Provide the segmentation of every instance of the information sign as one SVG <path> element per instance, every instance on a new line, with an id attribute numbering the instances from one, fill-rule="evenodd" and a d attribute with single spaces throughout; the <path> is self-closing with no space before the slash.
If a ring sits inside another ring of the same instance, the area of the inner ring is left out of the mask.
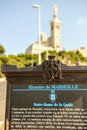
<path id="1" fill-rule="evenodd" d="M 7 88 L 6 107 L 5 122 L 5 126 L 4 130 L 87 130 L 87 67 L 85 66 L 68 66 L 63 64 L 59 61 L 54 60 L 54 57 L 49 57 L 49 60 L 45 61 L 40 65 L 35 67 L 27 68 L 22 68 L 20 69 L 15 66 L 11 65 L 3 65 L 2 70 L 2 71 L 5 75 L 7 80 Z"/>

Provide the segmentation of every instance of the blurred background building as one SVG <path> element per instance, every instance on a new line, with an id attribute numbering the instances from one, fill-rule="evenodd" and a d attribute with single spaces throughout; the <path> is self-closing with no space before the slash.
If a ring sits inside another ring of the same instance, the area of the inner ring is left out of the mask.
<path id="1" fill-rule="evenodd" d="M 41 46 L 40 49 L 41 47 L 41 52 L 48 51 L 49 50 L 53 50 L 51 51 L 56 50 L 57 52 L 64 49 L 61 47 L 61 22 L 58 18 L 58 10 L 57 5 L 54 5 L 54 8 L 53 19 L 50 23 L 50 29 L 51 35 L 50 33 L 51 36 L 47 38 L 46 34 L 45 33 L 41 33 L 40 36 Z M 38 54 L 38 43 L 39 45 L 38 41 L 34 43 L 29 46 L 26 50 L 26 54 Z"/>

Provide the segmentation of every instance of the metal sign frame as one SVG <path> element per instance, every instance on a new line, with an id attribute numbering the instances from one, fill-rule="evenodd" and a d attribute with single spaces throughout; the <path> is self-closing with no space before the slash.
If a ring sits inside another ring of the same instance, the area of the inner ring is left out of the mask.
<path id="1" fill-rule="evenodd" d="M 68 66 L 64 64 L 63 65 L 60 61 L 56 61 L 54 57 L 55 56 L 49 56 L 49 60 L 44 61 L 41 65 L 35 67 L 25 68 L 17 68 L 16 66 L 12 65 L 6 65 L 6 64 L 2 66 L 2 70 L 3 74 L 5 74 L 7 81 L 7 92 L 6 101 L 5 124 L 5 130 L 10 130 L 10 126 L 11 110 L 11 105 L 12 91 L 12 87 L 15 85 L 22 85 L 20 84 L 26 85 L 30 84 L 37 85 L 43 85 L 64 84 L 87 84 L 87 66 Z"/>

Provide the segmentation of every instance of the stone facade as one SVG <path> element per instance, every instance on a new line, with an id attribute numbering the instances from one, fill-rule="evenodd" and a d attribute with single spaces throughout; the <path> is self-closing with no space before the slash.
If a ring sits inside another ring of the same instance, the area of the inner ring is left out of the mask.
<path id="1" fill-rule="evenodd" d="M 77 49 L 84 57 L 87 57 L 87 47 L 79 47 L 81 48 Z"/>
<path id="2" fill-rule="evenodd" d="M 61 22 L 58 18 L 58 13 L 57 15 L 58 9 L 56 5 L 54 5 L 54 10 L 53 19 L 50 23 L 51 31 L 51 36 L 47 38 L 46 34 L 45 33 L 41 33 L 40 37 L 41 43 L 41 47 L 40 45 L 41 52 L 47 51 L 50 50 L 54 50 L 58 51 L 63 50 L 61 46 Z M 26 54 L 38 54 L 39 46 L 38 42 L 36 42 L 32 44 L 26 49 Z"/>
<path id="3" fill-rule="evenodd" d="M 4 122 L 2 121 L 0 121 L 0 130 L 4 130 Z"/>

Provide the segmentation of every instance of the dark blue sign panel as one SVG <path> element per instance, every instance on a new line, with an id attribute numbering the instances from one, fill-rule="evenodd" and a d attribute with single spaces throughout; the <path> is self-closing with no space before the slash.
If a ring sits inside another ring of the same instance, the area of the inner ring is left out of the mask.
<path id="1" fill-rule="evenodd" d="M 64 84 L 38 85 L 34 85 L 30 84 L 32 85 L 18 85 L 12 86 L 12 90 L 11 107 L 11 116 L 10 129 L 13 130 L 37 130 L 81 130 L 87 130 L 87 84 Z"/>

